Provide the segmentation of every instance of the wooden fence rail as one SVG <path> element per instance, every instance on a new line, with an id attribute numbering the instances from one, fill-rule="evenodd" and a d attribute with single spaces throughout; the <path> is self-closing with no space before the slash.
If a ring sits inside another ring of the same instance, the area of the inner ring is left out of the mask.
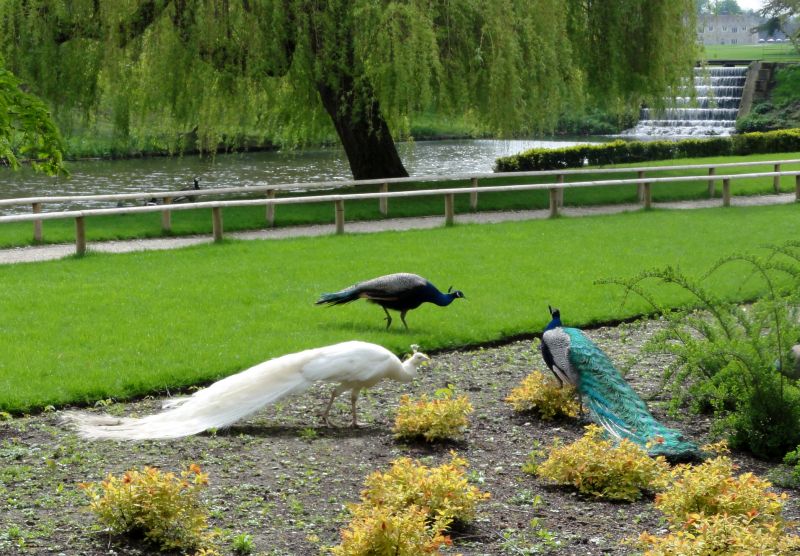
<path id="1" fill-rule="evenodd" d="M 454 224 L 454 196 L 460 194 L 469 194 L 471 200 L 479 191 L 487 193 L 548 190 L 550 201 L 549 213 L 551 217 L 558 216 L 560 203 L 559 192 L 566 189 L 623 185 L 635 185 L 643 191 L 641 201 L 646 210 L 652 206 L 652 184 L 709 180 L 707 175 L 665 177 L 661 178 L 649 177 L 643 182 L 643 177 L 637 169 L 637 179 L 599 180 L 566 183 L 560 180 L 555 183 L 490 186 L 477 187 L 474 180 L 471 187 L 463 187 L 391 192 L 315 195 L 311 196 L 278 198 L 269 195 L 261 199 L 204 201 L 185 204 L 175 204 L 169 203 L 159 206 L 152 205 L 115 208 L 102 208 L 0 216 L 0 223 L 23 222 L 32 221 L 41 234 L 41 221 L 74 218 L 76 227 L 76 253 L 82 254 L 86 251 L 85 219 L 90 216 L 116 215 L 157 212 L 168 213 L 187 210 L 211 209 L 213 236 L 215 241 L 223 240 L 223 226 L 222 209 L 227 207 L 266 206 L 268 214 L 275 214 L 269 210 L 277 205 L 333 202 L 336 234 L 343 234 L 345 229 L 344 202 L 349 201 L 376 199 L 383 201 L 392 198 L 403 198 L 442 195 L 445 200 L 445 225 Z M 769 177 L 779 180 L 781 176 L 795 176 L 795 199 L 800 202 L 800 171 L 778 171 L 741 174 L 715 175 L 715 179 L 723 181 L 722 206 L 730 206 L 730 186 L 732 180 Z M 116 198 L 120 196 L 100 196 Z"/>

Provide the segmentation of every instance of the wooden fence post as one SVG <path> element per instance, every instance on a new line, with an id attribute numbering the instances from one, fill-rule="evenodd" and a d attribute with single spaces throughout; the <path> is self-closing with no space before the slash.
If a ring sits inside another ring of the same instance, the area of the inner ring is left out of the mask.
<path id="1" fill-rule="evenodd" d="M 275 206 L 272 204 L 267 204 L 266 207 L 266 222 L 269 227 L 273 227 L 275 220 Z M 268 189 L 266 192 L 266 197 L 269 199 L 274 199 L 276 195 L 276 191 L 273 189 Z"/>
<path id="2" fill-rule="evenodd" d="M 795 189 L 796 201 L 800 201 L 800 175 L 796 175 L 795 178 Z"/>
<path id="3" fill-rule="evenodd" d="M 715 194 L 715 179 L 709 179 L 708 184 L 708 194 L 709 198 L 713 198 Z M 715 176 L 715 168 L 712 167 L 708 169 L 708 176 Z"/>
<path id="4" fill-rule="evenodd" d="M 778 194 L 780 193 L 780 178 L 782 177 L 777 175 L 773 177 L 773 188 L 775 193 Z M 774 172 L 780 172 L 781 170 L 781 164 L 775 164 L 774 167 Z"/>
<path id="5" fill-rule="evenodd" d="M 161 224 L 162 222 L 162 232 L 171 232 L 171 210 L 163 210 L 162 213 Z M 172 197 L 163 197 L 163 205 L 170 205 L 172 202 Z"/>
<path id="6" fill-rule="evenodd" d="M 76 245 L 76 254 L 80 256 L 85 254 L 86 250 L 85 221 L 83 216 L 75 217 L 75 227 L 76 233 L 75 237 Z"/>
<path id="7" fill-rule="evenodd" d="M 473 212 L 477 210 L 478 202 L 478 194 L 477 190 L 476 190 L 470 192 L 470 208 Z M 477 189 L 478 185 L 478 177 L 471 177 L 471 186 L 473 189 Z"/>
<path id="8" fill-rule="evenodd" d="M 637 185 L 637 202 L 641 203 L 645 202 L 645 186 L 648 185 L 643 182 L 639 182 Z M 639 179 L 643 179 L 645 176 L 645 171 L 638 171 L 637 176 Z"/>
<path id="9" fill-rule="evenodd" d="M 642 190 L 643 197 L 644 209 L 649 211 L 652 207 L 652 196 L 651 183 L 645 182 L 642 186 L 643 192 Z"/>
<path id="10" fill-rule="evenodd" d="M 43 234 L 42 230 L 43 228 L 41 220 L 35 220 L 33 223 L 33 239 L 35 243 L 42 243 L 43 239 Z M 34 214 L 41 213 L 42 207 L 41 203 L 32 203 L 32 211 Z"/>
<path id="11" fill-rule="evenodd" d="M 223 220 L 222 216 L 221 207 L 212 207 L 212 222 L 213 234 L 214 242 L 221 242 L 223 239 Z"/>
<path id="12" fill-rule="evenodd" d="M 388 198 L 382 196 L 379 200 L 379 210 L 381 215 L 386 216 L 388 215 Z M 389 183 L 384 183 L 380 185 L 379 190 L 380 193 L 388 193 L 389 189 Z"/>
<path id="13" fill-rule="evenodd" d="M 563 188 L 558 188 L 557 199 L 557 204 L 559 208 L 563 207 L 564 201 L 564 195 L 565 193 Z M 562 174 L 557 175 L 557 183 L 564 183 L 566 177 Z"/>
<path id="14" fill-rule="evenodd" d="M 729 207 L 731 199 L 730 190 L 730 179 L 725 178 L 727 179 L 723 179 L 723 207 Z"/>
<path id="15" fill-rule="evenodd" d="M 454 223 L 454 194 L 445 194 L 445 226 L 452 226 Z"/>
<path id="16" fill-rule="evenodd" d="M 549 188 L 549 217 L 552 218 L 558 216 L 558 188 Z"/>
<path id="17" fill-rule="evenodd" d="M 336 234 L 340 235 L 344 233 L 344 200 L 335 200 L 335 218 Z"/>

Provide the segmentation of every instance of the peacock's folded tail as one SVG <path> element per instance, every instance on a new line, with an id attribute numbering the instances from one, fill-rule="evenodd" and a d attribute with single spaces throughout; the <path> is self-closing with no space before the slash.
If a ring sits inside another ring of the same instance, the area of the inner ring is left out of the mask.
<path id="1" fill-rule="evenodd" d="M 646 450 L 652 456 L 662 455 L 673 461 L 680 461 L 702 459 L 701 452 L 697 445 L 685 438 L 680 431 L 666 426 L 655 419 L 649 411 L 645 403 L 628 384 L 606 354 L 601 350 L 578 329 L 570 328 L 562 328 L 571 337 L 568 356 L 572 367 L 579 371 L 580 380 L 578 386 L 584 405 L 588 408 L 592 419 L 604 428 L 610 434 L 619 439 L 625 438 Z"/>

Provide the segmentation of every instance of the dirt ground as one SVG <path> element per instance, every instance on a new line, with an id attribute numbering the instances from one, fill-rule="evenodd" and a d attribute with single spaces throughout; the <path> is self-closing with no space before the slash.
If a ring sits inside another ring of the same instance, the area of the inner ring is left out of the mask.
<path id="1" fill-rule="evenodd" d="M 119 442 L 82 440 L 59 424 L 58 411 L 0 422 L 0 554 L 142 555 L 154 552 L 96 530 L 93 516 L 86 511 L 86 495 L 76 487 L 79 482 L 102 480 L 107 473 L 119 474 L 132 467 L 151 465 L 175 472 L 195 461 L 211 476 L 206 498 L 214 526 L 222 529 L 222 553 L 233 554 L 231 537 L 242 532 L 253 536 L 256 555 L 315 555 L 339 541 L 339 532 L 349 518 L 344 504 L 357 501 L 365 477 L 374 470 L 386 469 L 393 458 L 407 454 L 434 466 L 447 459 L 452 449 L 470 462 L 470 479 L 493 497 L 480 508 L 474 525 L 453 535 L 454 544 L 448 553 L 468 556 L 551 554 L 563 555 L 634 554 L 622 541 L 643 531 L 664 532 L 665 526 L 649 497 L 634 503 L 609 503 L 585 497 L 521 472 L 520 467 L 537 441 L 547 447 L 555 436 L 570 441 L 582 435 L 583 425 L 575 420 L 544 422 L 531 415 L 516 415 L 503 399 L 533 368 L 544 369 L 540 356 L 528 340 L 497 347 L 432 354 L 432 366 L 421 371 L 420 379 L 409 385 L 386 382 L 373 388 L 359 403 L 361 429 L 348 429 L 349 405 L 346 395 L 335 406 L 333 417 L 343 428 L 324 428 L 317 417 L 329 391 L 318 388 L 265 410 L 227 430 L 174 441 Z M 394 440 L 391 430 L 399 397 L 404 393 L 429 393 L 449 384 L 469 396 L 475 409 L 464 440 L 444 445 L 407 444 Z M 708 441 L 708 419 L 693 417 L 678 422 L 664 415 L 664 392 L 659 386 L 661 362 L 653 358 L 635 362 L 642 344 L 658 323 L 644 322 L 586 331 L 621 367 L 657 417 L 683 430 L 700 444 Z M 130 403 L 113 403 L 101 410 L 116 414 L 146 414 L 159 410 L 160 400 L 148 399 Z M 732 456 L 742 469 L 764 475 L 772 466 L 741 453 Z M 784 514 L 791 520 L 800 516 L 796 493 L 792 492 Z"/>

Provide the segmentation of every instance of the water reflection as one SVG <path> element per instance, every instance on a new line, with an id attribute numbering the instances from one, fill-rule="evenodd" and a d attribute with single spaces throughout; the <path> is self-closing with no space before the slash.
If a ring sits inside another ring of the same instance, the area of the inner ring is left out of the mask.
<path id="1" fill-rule="evenodd" d="M 270 152 L 223 154 L 213 157 L 188 156 L 177 158 L 160 157 L 127 160 L 70 162 L 71 179 L 64 180 L 35 174 L 28 169 L 17 172 L 0 169 L 0 198 L 113 193 L 132 193 L 181 189 L 190 186 L 195 175 L 201 179 L 201 188 L 252 186 L 274 184 L 353 179 L 342 149 L 337 148 L 321 148 L 299 152 Z M 496 158 L 532 148 L 556 148 L 578 144 L 598 142 L 601 138 L 577 141 L 481 140 L 420 141 L 398 144 L 398 150 L 411 176 L 445 175 L 491 172 Z M 29 212 L 29 208 L 3 208 L 2 213 Z M 67 207 L 51 204 L 44 207 L 49 211 Z M 99 203 L 93 206 L 109 206 Z"/>

